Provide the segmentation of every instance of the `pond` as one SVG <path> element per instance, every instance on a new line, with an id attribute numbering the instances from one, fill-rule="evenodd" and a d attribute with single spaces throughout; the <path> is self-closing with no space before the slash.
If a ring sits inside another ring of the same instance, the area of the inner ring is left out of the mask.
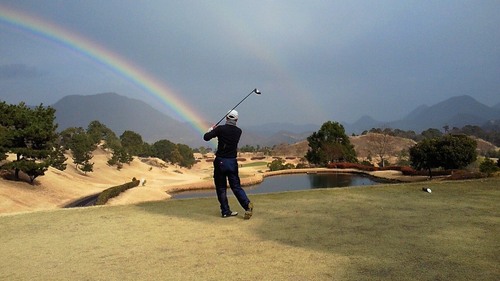
<path id="1" fill-rule="evenodd" d="M 370 177 L 358 174 L 346 173 L 320 173 L 312 174 L 292 174 L 266 177 L 262 183 L 255 185 L 243 187 L 248 194 L 268 193 L 301 190 L 323 188 L 355 187 L 373 185 L 384 183 L 384 181 Z M 173 194 L 173 199 L 209 197 L 215 197 L 215 190 L 200 190 L 198 191 L 186 191 Z M 232 195 L 232 191 L 228 191 L 228 195 Z"/>

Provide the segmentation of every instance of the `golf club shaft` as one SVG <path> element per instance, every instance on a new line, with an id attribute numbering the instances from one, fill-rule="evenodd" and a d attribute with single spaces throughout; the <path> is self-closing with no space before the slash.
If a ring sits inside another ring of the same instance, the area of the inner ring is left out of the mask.
<path id="1" fill-rule="evenodd" d="M 257 92 L 257 89 L 252 90 L 248 95 L 247 95 L 237 104 L 227 113 L 214 125 L 214 127 L 221 123 L 227 116 L 228 113 L 233 110 L 240 105 L 243 101 L 249 97 L 252 93 Z"/>

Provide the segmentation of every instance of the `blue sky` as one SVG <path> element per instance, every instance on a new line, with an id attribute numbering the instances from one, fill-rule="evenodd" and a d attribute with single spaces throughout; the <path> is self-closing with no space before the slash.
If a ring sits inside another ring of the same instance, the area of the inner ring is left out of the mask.
<path id="1" fill-rule="evenodd" d="M 308 123 L 321 124 L 328 120 L 353 122 L 366 114 L 382 122 L 400 119 L 421 104 L 432 105 L 453 96 L 468 95 L 487 105 L 500 103 L 500 1 L 406 1 L 402 0 L 356 1 L 113 1 L 0 0 L 0 9 L 7 8 L 35 16 L 89 40 L 118 55 L 151 75 L 169 88 L 194 111 L 208 121 L 216 121 L 254 88 L 260 88 L 262 95 L 249 98 L 240 107 L 240 124 L 253 125 L 272 122 Z M 51 104 L 68 95 L 85 95 L 110 92 L 142 100 L 177 118 L 172 110 L 159 103 L 149 94 L 107 67 L 73 50 L 0 20 L 0 99 L 10 103 Z"/>

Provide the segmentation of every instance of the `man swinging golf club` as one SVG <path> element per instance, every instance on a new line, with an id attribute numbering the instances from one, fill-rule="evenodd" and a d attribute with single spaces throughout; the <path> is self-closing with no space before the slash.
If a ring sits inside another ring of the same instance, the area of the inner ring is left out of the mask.
<path id="1" fill-rule="evenodd" d="M 235 216 L 239 214 L 230 210 L 227 197 L 227 181 L 236 198 L 245 211 L 244 219 L 250 219 L 253 214 L 253 204 L 248 198 L 245 191 L 241 187 L 238 170 L 237 155 L 237 148 L 242 132 L 236 125 L 238 118 L 238 113 L 235 109 L 253 93 L 260 95 L 261 93 L 258 89 L 254 89 L 238 103 L 232 109 L 204 134 L 204 140 L 208 141 L 216 137 L 218 138 L 218 144 L 216 153 L 216 157 L 213 163 L 214 167 L 214 181 L 218 200 L 220 204 L 221 212 L 223 218 Z M 220 126 L 217 125 L 225 119 L 227 124 Z"/>
<path id="2" fill-rule="evenodd" d="M 209 129 L 204 135 L 204 140 L 209 141 L 217 136 L 218 144 L 216 153 L 216 157 L 213 163 L 214 167 L 214 180 L 217 196 L 220 206 L 222 217 L 225 218 L 238 215 L 238 212 L 234 212 L 230 209 L 227 197 L 227 180 L 233 193 L 244 210 L 245 210 L 244 219 L 250 219 L 253 213 L 253 204 L 248 198 L 245 191 L 241 187 L 238 170 L 237 155 L 237 148 L 242 132 L 240 128 L 236 126 L 238 118 L 238 113 L 234 108 L 225 115 L 226 121 L 225 125 L 217 126 L 218 123 Z"/>

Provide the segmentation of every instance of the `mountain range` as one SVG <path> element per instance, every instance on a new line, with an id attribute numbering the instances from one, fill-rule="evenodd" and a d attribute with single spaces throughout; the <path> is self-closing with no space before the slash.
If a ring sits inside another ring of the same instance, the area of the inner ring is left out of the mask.
<path id="1" fill-rule="evenodd" d="M 119 136 L 126 130 L 131 130 L 141 135 L 144 141 L 151 143 L 163 139 L 167 139 L 173 142 L 186 144 L 192 147 L 208 146 L 202 139 L 200 133 L 193 129 L 191 125 L 174 119 L 160 112 L 144 102 L 112 93 L 99 94 L 84 96 L 76 95 L 66 96 L 51 106 L 56 109 L 56 121 L 60 131 L 70 127 L 81 127 L 86 128 L 91 121 L 97 120 L 112 130 Z M 412 130 L 418 133 L 429 128 L 441 129 L 445 126 L 461 128 L 466 125 L 476 125 L 481 126 L 493 120 L 500 120 L 500 103 L 493 106 L 488 106 L 481 103 L 469 96 L 456 96 L 431 106 L 422 105 L 417 107 L 402 119 L 389 122 L 379 121 L 369 116 L 363 116 L 354 123 L 339 122 L 344 126 L 347 134 L 359 134 L 364 131 L 373 128 L 397 128 L 403 130 Z M 281 143 L 293 143 L 303 140 L 320 128 L 322 124 L 307 124 L 301 125 L 285 123 L 268 123 L 257 126 L 243 127 L 244 133 L 240 142 L 240 146 L 249 145 L 272 146 Z M 211 124 L 207 121 L 207 128 Z"/>
<path id="2" fill-rule="evenodd" d="M 81 127 L 86 128 L 91 121 L 97 120 L 113 131 L 119 136 L 126 130 L 130 130 L 140 134 L 144 141 L 151 143 L 161 139 L 167 139 L 179 143 L 194 143 L 196 134 L 193 128 L 162 113 L 142 101 L 122 96 L 115 93 L 104 93 L 102 94 L 90 95 L 86 96 L 78 95 L 74 95 L 66 96 L 51 106 L 56 109 L 56 120 L 59 130 L 63 130 L 69 127 Z"/>
<path id="3" fill-rule="evenodd" d="M 431 106 L 421 105 L 416 108 L 406 116 L 399 120 L 388 122 L 378 121 L 368 116 L 364 116 L 353 124 L 343 124 L 347 132 L 358 134 L 365 130 L 373 128 L 397 128 L 403 130 L 412 130 L 418 133 L 429 128 L 441 129 L 445 126 L 461 128 L 466 125 L 473 125 L 482 126 L 492 120 L 500 120 L 500 103 L 493 106 L 488 106 L 481 103 L 469 96 L 465 95 L 450 98 L 444 101 Z"/>

